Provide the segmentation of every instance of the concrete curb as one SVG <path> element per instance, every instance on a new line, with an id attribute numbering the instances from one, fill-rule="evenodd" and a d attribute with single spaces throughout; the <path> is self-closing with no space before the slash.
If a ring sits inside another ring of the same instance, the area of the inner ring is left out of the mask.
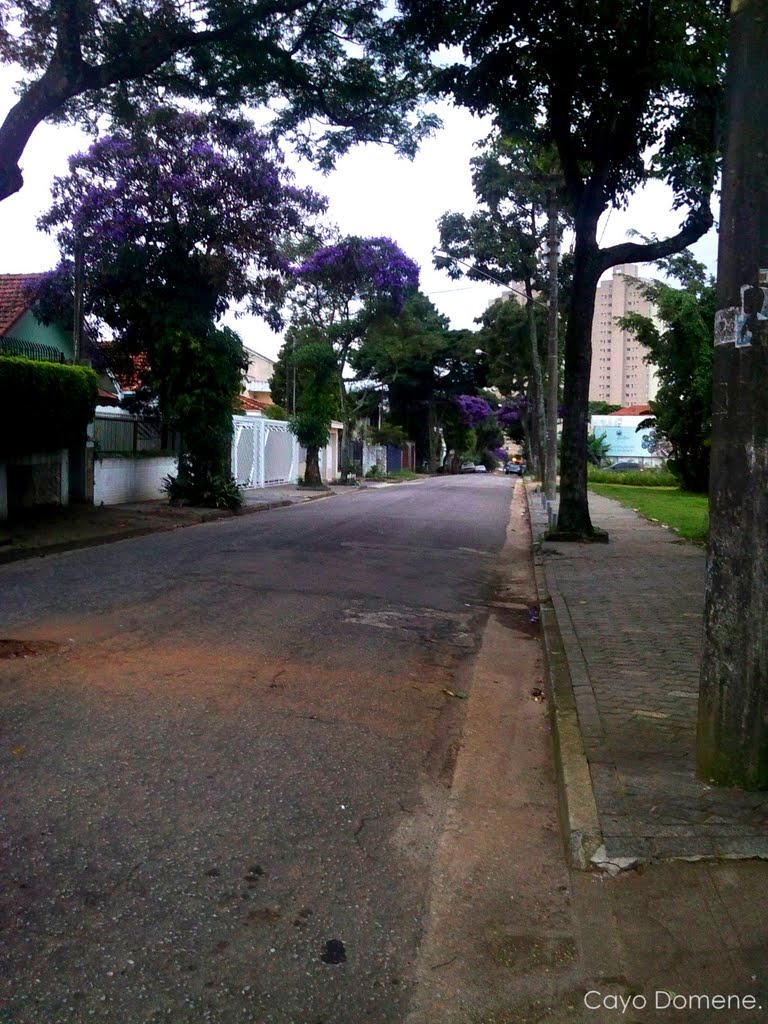
<path id="1" fill-rule="evenodd" d="M 540 621 L 547 685 L 547 696 L 552 724 L 562 832 L 570 865 L 578 871 L 595 868 L 594 856 L 603 844 L 603 840 L 588 760 L 585 752 L 567 656 L 555 608 L 548 590 L 543 562 L 534 545 L 534 571 L 540 614 Z M 530 485 L 526 484 L 525 490 L 532 533 L 535 518 L 532 514 Z"/>
<path id="2" fill-rule="evenodd" d="M 303 495 L 297 502 L 287 499 L 244 506 L 236 512 L 225 510 L 200 510 L 187 520 L 156 522 L 151 525 L 134 527 L 121 531 L 93 535 L 55 543 L 32 546 L 14 551 L 0 551 L 0 565 L 96 546 L 104 545 L 157 533 L 169 532 L 180 529 L 235 518 L 331 497 L 334 492 Z"/>

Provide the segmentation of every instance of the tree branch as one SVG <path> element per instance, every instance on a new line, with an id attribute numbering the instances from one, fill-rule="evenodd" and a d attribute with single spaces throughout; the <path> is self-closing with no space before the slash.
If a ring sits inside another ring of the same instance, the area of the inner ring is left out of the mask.
<path id="1" fill-rule="evenodd" d="M 41 77 L 27 89 L 8 113 L 0 128 L 0 201 L 20 190 L 23 184 L 23 176 L 18 163 L 33 132 L 40 123 L 60 110 L 65 103 L 83 93 L 102 89 L 122 81 L 140 78 L 156 70 L 176 54 L 224 41 L 239 31 L 278 15 L 290 15 L 308 6 L 311 0 L 266 0 L 219 28 L 196 31 L 192 29 L 159 31 L 138 40 L 133 48 L 119 57 L 99 65 L 87 64 L 82 59 L 78 0 L 61 0 L 58 11 L 56 47 L 48 67 Z"/>
<path id="2" fill-rule="evenodd" d="M 52 62 L 60 62 L 64 67 L 75 70 L 82 65 L 81 31 L 78 0 L 58 0 L 56 21 L 57 40 Z"/>
<path id="3" fill-rule="evenodd" d="M 712 226 L 714 219 L 708 201 L 690 213 L 689 218 L 677 234 L 666 239 L 642 243 L 629 242 L 623 243 L 599 250 L 597 257 L 602 272 L 614 266 L 626 263 L 638 263 L 653 262 L 681 251 L 701 238 Z"/>

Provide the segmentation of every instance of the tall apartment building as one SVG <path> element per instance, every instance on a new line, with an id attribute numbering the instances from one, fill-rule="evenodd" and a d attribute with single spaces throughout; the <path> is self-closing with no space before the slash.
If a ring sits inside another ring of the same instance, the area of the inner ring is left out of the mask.
<path id="1" fill-rule="evenodd" d="M 647 349 L 639 343 L 633 334 L 620 328 L 615 319 L 633 311 L 652 318 L 655 314 L 654 306 L 643 295 L 639 287 L 648 281 L 639 277 L 637 265 L 626 264 L 614 267 L 612 277 L 598 285 L 592 332 L 592 360 L 589 399 L 624 406 L 643 405 L 655 397 L 657 387 L 655 367 L 643 361 Z"/>

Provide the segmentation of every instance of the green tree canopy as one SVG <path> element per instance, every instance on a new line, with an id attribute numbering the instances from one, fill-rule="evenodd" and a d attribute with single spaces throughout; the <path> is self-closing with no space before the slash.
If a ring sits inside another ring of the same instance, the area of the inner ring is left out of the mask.
<path id="1" fill-rule="evenodd" d="M 421 137 L 438 123 L 436 117 L 418 112 L 426 64 L 408 37 L 398 33 L 395 17 L 384 17 L 381 4 L 367 0 L 205 0 L 194 4 L 173 0 L 116 0 L 98 4 L 85 0 L 0 0 L 0 61 L 21 67 L 19 97 L 0 125 L 0 200 L 19 190 L 24 182 L 18 163 L 32 134 L 41 121 L 74 117 L 89 125 L 95 114 L 106 112 L 124 124 L 159 98 L 204 101 L 228 111 L 242 104 L 275 108 L 274 132 L 291 134 L 299 151 L 330 167 L 336 155 L 358 142 L 387 141 L 411 155 Z"/>
<path id="2" fill-rule="evenodd" d="M 446 264 L 454 277 L 463 272 L 475 279 L 490 277 L 508 284 L 518 293 L 525 294 L 528 346 L 528 395 L 530 399 L 529 436 L 528 441 L 533 471 L 545 477 L 547 425 L 547 375 L 545 371 L 548 347 L 540 342 L 547 337 L 547 325 L 540 315 L 546 302 L 540 297 L 550 292 L 542 242 L 551 235 L 558 248 L 568 218 L 558 213 L 562 206 L 563 178 L 554 149 L 496 133 L 488 147 L 471 162 L 473 186 L 480 205 L 478 210 L 470 216 L 453 213 L 444 215 L 439 222 L 441 248 L 453 259 L 448 261 L 439 253 L 436 260 L 438 266 Z"/>
<path id="3" fill-rule="evenodd" d="M 418 287 L 419 267 L 390 238 L 349 235 L 319 248 L 294 270 L 297 287 L 293 299 L 293 322 L 299 325 L 312 325 L 327 339 L 337 357 L 337 381 L 341 418 L 344 425 L 344 467 L 351 466 L 351 444 L 356 418 L 356 404 L 351 401 L 347 386 L 347 368 L 351 356 L 377 318 L 398 315 L 410 294 Z"/>
<path id="4" fill-rule="evenodd" d="M 713 223 L 709 203 L 717 171 L 726 18 L 722 0 L 614 0 L 610 3 L 584 3 L 579 0 L 532 0 L 523 4 L 494 0 L 479 7 L 471 0 L 401 0 L 412 32 L 421 38 L 426 49 L 459 46 L 463 57 L 436 70 L 433 88 L 479 114 L 491 114 L 500 130 L 511 136 L 519 134 L 556 147 L 575 232 L 574 279 L 565 344 L 564 417 L 559 526 L 565 532 L 587 537 L 593 533 L 587 502 L 586 449 L 592 320 L 597 283 L 605 270 L 620 263 L 656 261 L 682 249 L 698 239 Z M 638 187 L 653 177 L 667 182 L 683 222 L 678 232 L 667 239 L 600 247 L 597 224 L 608 209 L 623 206 Z"/>
<path id="5" fill-rule="evenodd" d="M 475 352 L 477 335 L 472 332 L 451 330 L 447 319 L 423 293 L 417 292 L 407 300 L 401 312 L 376 318 L 371 324 L 352 360 L 358 379 L 377 381 L 387 389 L 390 421 L 401 428 L 415 443 L 418 464 L 426 462 L 436 469 L 438 429 L 456 418 L 449 404 L 453 396 L 474 390 L 486 381 L 486 370 L 483 357 Z"/>
<path id="6" fill-rule="evenodd" d="M 646 297 L 655 304 L 658 321 L 632 312 L 620 320 L 622 326 L 635 332 L 639 341 L 649 350 L 645 361 L 655 364 L 659 385 L 655 398 L 650 404 L 656 432 L 671 445 L 670 467 L 688 491 L 708 491 L 711 432 L 713 352 L 712 335 L 716 308 L 715 281 L 707 275 L 704 265 L 693 259 L 688 252 L 663 262 L 662 267 L 680 280 L 682 288 L 659 280 L 643 287 Z"/>
<path id="7" fill-rule="evenodd" d="M 305 485 L 318 486 L 322 483 L 319 466 L 319 450 L 327 445 L 333 419 L 339 415 L 339 396 L 337 380 L 337 361 L 332 345 L 322 331 L 312 325 L 293 325 L 287 333 L 285 342 L 281 348 L 270 385 L 276 395 L 285 393 L 290 407 L 289 425 L 306 452 Z"/>

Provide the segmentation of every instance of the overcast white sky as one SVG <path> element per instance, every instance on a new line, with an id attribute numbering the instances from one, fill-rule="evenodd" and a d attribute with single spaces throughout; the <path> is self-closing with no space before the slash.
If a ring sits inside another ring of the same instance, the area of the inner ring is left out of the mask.
<path id="1" fill-rule="evenodd" d="M 475 328 L 474 320 L 502 290 L 493 284 L 450 280 L 445 273 L 431 268 L 432 248 L 438 244 L 436 221 L 447 210 L 470 213 L 474 207 L 469 168 L 474 143 L 486 134 L 489 126 L 461 110 L 446 106 L 439 108 L 446 127 L 432 139 L 427 141 L 414 161 L 399 159 L 387 147 L 362 146 L 341 159 L 334 173 L 324 177 L 304 166 L 297 169 L 299 184 L 311 185 L 330 198 L 329 219 L 338 225 L 343 233 L 390 237 L 422 267 L 421 287 L 456 328 Z M 43 124 L 37 129 L 23 156 L 24 189 L 0 204 L 0 273 L 36 272 L 52 268 L 58 259 L 55 240 L 37 231 L 36 219 L 49 203 L 50 184 L 54 176 L 65 172 L 67 156 L 88 146 L 88 138 L 76 128 Z M 601 228 L 603 245 L 624 240 L 630 227 L 663 236 L 678 229 L 681 215 L 671 212 L 664 187 L 654 184 L 633 200 L 628 211 L 612 212 Z M 228 318 L 247 346 L 274 358 L 282 339 L 254 317 L 243 317 L 236 322 Z M 716 257 L 716 237 L 713 230 L 693 248 L 697 255 L 714 273 Z M 0 118 L 13 103 L 13 79 L 6 68 L 0 72 Z"/>

